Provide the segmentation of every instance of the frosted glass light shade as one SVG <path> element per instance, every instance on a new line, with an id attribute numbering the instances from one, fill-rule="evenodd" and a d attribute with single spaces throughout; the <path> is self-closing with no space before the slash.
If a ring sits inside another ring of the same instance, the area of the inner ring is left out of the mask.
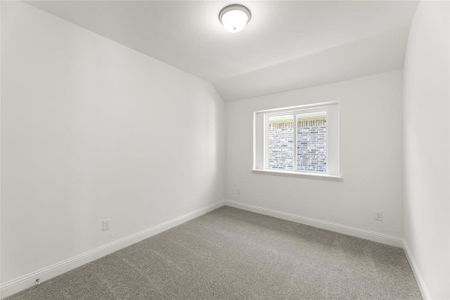
<path id="1" fill-rule="evenodd" d="M 233 4 L 228 6 L 227 6 L 222 9 L 219 14 L 219 18 L 225 29 L 230 32 L 234 33 L 242 31 L 250 20 L 251 16 L 250 10 L 246 7 L 242 5 L 238 4 Z"/>

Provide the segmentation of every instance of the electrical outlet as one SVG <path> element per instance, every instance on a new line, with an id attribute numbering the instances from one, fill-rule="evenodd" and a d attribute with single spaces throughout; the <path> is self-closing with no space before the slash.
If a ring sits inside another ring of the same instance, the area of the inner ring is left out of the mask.
<path id="1" fill-rule="evenodd" d="M 375 215 L 375 220 L 379 222 L 383 222 L 383 213 L 381 212 L 376 212 Z"/>
<path id="2" fill-rule="evenodd" d="M 102 227 L 102 231 L 109 231 L 110 229 L 110 220 L 108 219 L 104 219 L 104 221 L 103 219 L 101 223 Z"/>

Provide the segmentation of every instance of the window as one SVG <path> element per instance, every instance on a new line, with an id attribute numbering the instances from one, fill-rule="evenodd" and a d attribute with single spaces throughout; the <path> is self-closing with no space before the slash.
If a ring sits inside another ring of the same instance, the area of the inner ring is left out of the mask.
<path id="1" fill-rule="evenodd" d="M 317 104 L 275 109 L 255 112 L 254 117 L 254 164 L 253 169 L 257 171 L 334 176 L 339 176 L 339 112 L 337 103 L 323 103 Z"/>

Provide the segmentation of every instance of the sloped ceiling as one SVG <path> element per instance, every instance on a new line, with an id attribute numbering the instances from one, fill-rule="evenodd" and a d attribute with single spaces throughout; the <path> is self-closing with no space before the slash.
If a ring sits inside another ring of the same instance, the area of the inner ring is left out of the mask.
<path id="1" fill-rule="evenodd" d="M 218 13 L 222 7 L 231 3 L 224 1 L 33 1 L 28 3 L 129 47 L 210 81 L 214 84 L 225 100 L 234 100 L 313 85 L 322 84 L 385 71 L 402 68 L 409 26 L 417 4 L 413 1 L 240 1 L 252 11 L 252 20 L 244 31 L 234 34 L 225 31 L 218 20 Z"/>

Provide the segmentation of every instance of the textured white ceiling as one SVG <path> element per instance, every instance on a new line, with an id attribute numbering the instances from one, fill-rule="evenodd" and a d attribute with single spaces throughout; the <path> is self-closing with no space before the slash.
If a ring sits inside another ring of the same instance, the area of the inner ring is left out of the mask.
<path id="1" fill-rule="evenodd" d="M 213 82 L 225 100 L 232 100 L 344 79 L 403 67 L 403 58 L 408 30 L 417 2 L 410 1 L 239 1 L 252 11 L 252 20 L 244 31 L 234 34 L 225 31 L 219 22 L 217 15 L 221 8 L 231 2 L 224 1 L 31 1 L 30 4 L 120 43 Z"/>

